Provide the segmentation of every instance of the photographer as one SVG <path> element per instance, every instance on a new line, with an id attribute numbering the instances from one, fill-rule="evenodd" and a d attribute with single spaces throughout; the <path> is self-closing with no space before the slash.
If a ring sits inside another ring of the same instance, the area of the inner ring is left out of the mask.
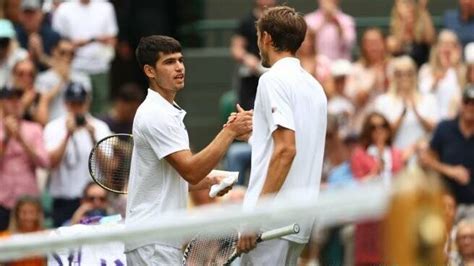
<path id="1" fill-rule="evenodd" d="M 48 123 L 45 129 L 45 144 L 48 151 L 52 169 L 49 191 L 53 198 L 53 220 L 56 227 L 61 225 L 72 216 L 74 212 L 79 206 L 83 190 L 89 182 L 88 161 L 89 154 L 95 142 L 111 134 L 107 125 L 89 114 L 89 110 L 91 99 L 89 94 L 82 84 L 73 82 L 68 84 L 65 93 L 65 101 L 66 109 L 68 113 Z"/>

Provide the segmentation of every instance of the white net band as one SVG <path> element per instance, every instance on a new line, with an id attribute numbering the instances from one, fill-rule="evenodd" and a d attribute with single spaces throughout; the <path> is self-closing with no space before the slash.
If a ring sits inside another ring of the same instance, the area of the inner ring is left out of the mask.
<path id="1" fill-rule="evenodd" d="M 293 220 L 310 218 L 313 214 L 316 220 L 315 226 L 320 227 L 372 218 L 381 216 L 386 208 L 390 194 L 381 183 L 373 183 L 332 190 L 321 192 L 317 199 L 302 201 L 297 195 L 307 195 L 312 192 L 299 191 L 292 193 L 282 201 L 278 202 L 274 200 L 264 201 L 251 211 L 245 211 L 239 206 L 215 206 L 191 209 L 192 211 L 183 211 L 164 216 L 156 223 L 144 225 L 140 227 L 124 229 L 122 225 L 113 227 L 105 225 L 100 226 L 102 230 L 91 232 L 85 232 L 78 235 L 67 236 L 41 233 L 20 235 L 0 241 L 0 261 L 16 259 L 33 255 L 45 254 L 67 248 L 74 248 L 84 245 L 89 245 L 113 242 L 120 242 L 125 243 L 129 241 L 146 240 L 158 238 L 162 240 L 189 239 L 198 232 L 210 229 L 216 232 L 222 232 L 239 226 L 244 223 L 248 226 L 259 226 L 263 223 L 286 223 L 291 224 Z"/>

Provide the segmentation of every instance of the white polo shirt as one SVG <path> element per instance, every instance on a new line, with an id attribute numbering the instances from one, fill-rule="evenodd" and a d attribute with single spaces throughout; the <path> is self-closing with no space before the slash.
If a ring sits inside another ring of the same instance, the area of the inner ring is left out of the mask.
<path id="1" fill-rule="evenodd" d="M 327 98 L 321 85 L 308 73 L 302 68 L 298 59 L 291 57 L 287 57 L 276 62 L 269 71 L 261 76 L 258 85 L 253 118 L 253 131 L 251 141 L 252 150 L 251 171 L 249 186 L 244 201 L 244 208 L 250 208 L 256 205 L 265 181 L 274 145 L 272 133 L 279 126 L 295 131 L 296 145 L 296 156 L 284 183 L 276 196 L 276 200 L 283 200 L 285 193 L 291 190 L 312 189 L 315 194 L 306 196 L 316 196 L 319 190 L 324 150 L 327 118 Z M 299 234 L 292 235 L 284 238 L 301 244 L 308 242 L 311 230 L 312 222 L 306 221 L 293 221 L 299 223 L 301 230 Z M 271 229 L 264 226 L 264 230 Z"/>
<path id="2" fill-rule="evenodd" d="M 186 128 L 183 122 L 186 112 L 177 106 L 167 101 L 158 93 L 149 88 L 147 97 L 137 110 L 133 125 L 133 131 L 134 145 L 128 189 L 127 207 L 125 223 L 127 227 L 134 227 L 152 223 L 168 212 L 187 208 L 188 184 L 170 164 L 165 159 L 167 155 L 183 150 L 189 150 L 189 140 Z M 129 251 L 148 244 L 162 244 L 178 248 L 182 245 L 181 241 L 164 241 L 156 239 L 148 241 L 139 241 L 126 244 L 126 250 Z"/>
<path id="3" fill-rule="evenodd" d="M 91 1 L 87 4 L 83 4 L 79 1 L 64 1 L 57 9 L 54 14 L 52 22 L 52 28 L 62 36 L 72 40 L 72 41 L 87 40 L 104 36 L 116 36 L 118 32 L 117 20 L 113 5 L 108 1 Z M 73 69 L 90 74 L 102 73 L 109 70 L 109 62 L 114 58 L 113 47 L 97 42 L 93 42 L 78 48 L 72 64 Z"/>
<path id="4" fill-rule="evenodd" d="M 92 181 L 89 171 L 88 164 L 89 155 L 94 145 L 87 130 L 83 127 L 76 130 L 69 140 L 66 149 L 59 166 L 51 171 L 50 192 L 53 198 L 64 198 L 68 199 L 81 198 L 83 190 L 88 183 Z M 44 135 L 45 145 L 48 152 L 57 149 L 64 139 L 67 133 L 66 122 L 67 116 L 64 115 L 50 122 L 45 126 Z M 95 136 L 97 141 L 111 134 L 109 127 L 104 122 L 89 115 L 86 118 L 91 121 L 92 125 L 95 129 Z"/>

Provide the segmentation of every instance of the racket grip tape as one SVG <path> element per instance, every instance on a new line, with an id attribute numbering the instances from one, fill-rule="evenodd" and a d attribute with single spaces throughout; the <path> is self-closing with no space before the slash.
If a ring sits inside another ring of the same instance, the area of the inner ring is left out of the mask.
<path id="1" fill-rule="evenodd" d="M 295 223 L 288 226 L 283 227 L 268 231 L 263 233 L 258 237 L 257 242 L 259 242 L 273 239 L 277 238 L 291 234 L 294 234 L 299 233 L 300 229 L 299 225 Z"/>

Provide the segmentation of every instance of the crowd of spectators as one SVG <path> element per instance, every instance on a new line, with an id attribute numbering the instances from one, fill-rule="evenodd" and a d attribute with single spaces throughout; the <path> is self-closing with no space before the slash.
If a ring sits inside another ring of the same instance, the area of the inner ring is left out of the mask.
<path id="1" fill-rule="evenodd" d="M 341 0 L 317 0 L 318 8 L 305 16 L 308 28 L 306 38 L 297 54 L 303 67 L 322 84 L 328 97 L 328 125 L 322 189 L 334 189 L 338 187 L 379 180 L 389 186 L 398 172 L 413 167 L 438 172 L 455 207 L 472 204 L 474 199 L 474 34 L 474 0 L 459 0 L 457 10 L 446 10 L 442 27 L 436 30 L 426 0 L 394 0 L 388 32 L 372 27 L 366 28 L 357 42 L 355 19 L 341 9 Z M 323 265 L 378 265 L 383 263 L 380 219 L 331 229 L 324 241 L 319 240 L 319 261 Z M 467 241 L 473 228 L 469 217 L 464 217 L 464 221 L 452 236 L 452 243 L 457 244 L 459 251 L 448 251 L 457 253 L 456 260 L 467 255 L 465 263 L 473 258 Z M 243 172 L 247 171 L 251 151 L 241 142 L 232 145 L 227 156 L 229 169 Z M 241 59 L 255 55 L 251 48 L 253 40 L 241 30 L 252 19 L 256 20 L 259 16 L 247 17 L 242 20 L 234 38 L 243 45 L 238 57 L 234 56 L 238 64 L 246 65 L 247 61 Z M 249 89 L 241 84 L 238 101 L 242 103 L 252 97 L 247 95 L 255 92 L 256 85 Z M 253 14 L 257 14 L 263 4 L 272 5 L 276 2 L 256 0 Z M 456 227 L 461 219 L 456 219 L 451 226 Z M 315 252 L 304 252 L 309 256 Z"/>
<path id="2" fill-rule="evenodd" d="M 426 0 L 393 0 L 389 32 L 376 28 L 367 28 L 358 40 L 355 19 L 343 11 L 338 0 L 318 0 L 316 10 L 305 16 L 308 27 L 306 39 L 297 54 L 304 68 L 322 84 L 328 97 L 328 125 L 322 190 L 380 179 L 389 187 L 395 174 L 408 167 L 420 167 L 438 172 L 444 181 L 458 212 L 474 202 L 474 0 L 459 0 L 458 9 L 445 11 L 443 29 L 435 29 Z M 47 190 L 53 199 L 52 219 L 54 227 L 80 221 L 91 209 L 104 210 L 107 203 L 107 194 L 91 184 L 87 166 L 89 152 L 96 141 L 112 133 L 131 133 L 134 112 L 144 98 L 143 89 L 135 84 L 126 84 L 115 91 L 110 88 L 109 76 L 114 53 L 125 54 L 127 49 L 117 39 L 119 31 L 114 6 L 108 1 L 83 0 L 71 1 L 52 1 L 51 9 L 45 13 L 40 0 L 22 0 L 18 8 L 14 8 L 12 1 L 6 1 L 0 25 L 0 183 L 0 230 L 9 234 L 42 230 L 44 213 L 37 199 L 41 192 L 36 177 L 46 168 L 49 179 Z M 276 0 L 256 0 L 254 9 L 242 19 L 231 41 L 231 55 L 240 66 L 238 73 L 239 86 L 238 101 L 246 109 L 252 109 L 259 77 L 265 70 L 260 63 L 254 24 L 265 7 L 277 4 Z M 328 239 L 354 245 L 354 249 L 340 247 L 355 265 L 381 264 L 380 242 L 377 236 L 379 221 L 365 221 L 356 225 L 352 237 L 341 239 Z M 463 217 L 454 219 L 447 253 L 450 259 L 466 263 L 473 259 L 474 218 L 465 211 Z M 250 147 L 245 143 L 237 143 L 230 148 L 227 158 L 227 169 L 241 172 L 240 186 L 246 184 L 245 174 L 250 166 Z M 328 254 L 320 254 L 329 264 L 332 260 Z M 112 92 L 117 97 L 112 101 L 110 96 Z"/>

